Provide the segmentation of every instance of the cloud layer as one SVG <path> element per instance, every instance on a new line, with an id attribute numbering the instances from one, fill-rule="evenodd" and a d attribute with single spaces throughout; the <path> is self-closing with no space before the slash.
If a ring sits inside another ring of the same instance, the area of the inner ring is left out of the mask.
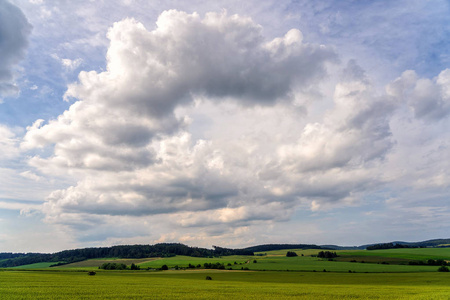
<path id="1" fill-rule="evenodd" d="M 42 210 L 48 223 L 64 225 L 77 234 L 80 240 L 119 239 L 133 235 L 150 236 L 156 241 L 173 240 L 191 242 L 232 237 L 248 242 L 252 234 L 264 235 L 264 231 L 290 220 L 301 223 L 301 212 L 316 213 L 338 207 L 367 206 L 374 210 L 384 205 L 395 211 L 405 212 L 408 201 L 404 189 L 415 189 L 418 195 L 427 189 L 435 188 L 435 197 L 441 199 L 448 189 L 448 172 L 439 161 L 445 160 L 450 145 L 439 128 L 449 123 L 449 70 L 444 70 L 435 79 L 422 78 L 413 71 L 406 71 L 381 91 L 354 59 L 342 64 L 332 47 L 308 43 L 298 29 L 292 29 L 276 39 L 266 39 L 262 27 L 249 18 L 223 13 L 192 14 L 172 10 L 161 13 L 152 31 L 133 19 L 125 19 L 114 24 L 107 33 L 110 43 L 106 57 L 106 71 L 81 71 L 77 82 L 70 84 L 64 98 L 71 107 L 53 120 L 38 120 L 28 128 L 21 145 L 22 150 L 33 154 L 28 163 L 42 175 L 71 177 L 70 187 L 55 190 L 48 196 Z M 442 204 L 427 193 L 423 206 L 431 211 Z M 7 139 L 2 147 L 8 148 L 11 142 Z M 319 228 L 310 228 L 311 232 L 321 233 Z M 392 194 L 379 196 L 386 189 Z M 29 179 L 35 173 L 23 173 Z M 72 66 L 75 61 L 67 61 L 68 68 Z M 420 145 L 425 139 L 428 147 Z"/>

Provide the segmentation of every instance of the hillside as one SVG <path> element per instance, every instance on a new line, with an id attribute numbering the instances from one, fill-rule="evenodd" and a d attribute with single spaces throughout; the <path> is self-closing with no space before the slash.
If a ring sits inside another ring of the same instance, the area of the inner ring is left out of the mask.
<path id="1" fill-rule="evenodd" d="M 215 257 L 237 255 L 254 255 L 254 252 L 261 252 L 277 250 L 300 249 L 346 250 L 364 250 L 379 245 L 403 245 L 407 247 L 448 247 L 450 244 L 450 239 L 433 239 L 419 242 L 403 242 L 399 241 L 381 244 L 371 244 L 347 247 L 332 245 L 298 244 L 270 244 L 258 245 L 240 249 L 232 249 L 213 246 L 213 249 L 193 247 L 178 243 L 163 243 L 152 245 L 125 245 L 108 247 L 86 248 L 70 250 L 66 250 L 51 254 L 39 253 L 0 253 L 0 268 L 13 267 L 44 262 L 54 262 L 61 265 L 96 258 L 135 258 L 168 257 L 179 255 L 194 257 Z"/>
<path id="2" fill-rule="evenodd" d="M 51 254 L 34 253 L 28 254 L 14 254 L 8 253 L 4 254 L 0 254 L 0 257 L 11 257 L 0 261 L 0 267 L 12 267 L 43 262 L 58 262 L 61 264 L 71 263 L 81 261 L 88 259 L 109 257 L 126 258 L 170 257 L 180 255 L 195 257 L 213 257 L 235 255 L 253 255 L 253 252 L 245 249 L 231 249 L 214 246 L 212 250 L 204 248 L 192 247 L 177 243 L 163 243 L 152 245 L 130 245 L 94 248 L 85 248 L 81 249 L 67 250 Z"/>

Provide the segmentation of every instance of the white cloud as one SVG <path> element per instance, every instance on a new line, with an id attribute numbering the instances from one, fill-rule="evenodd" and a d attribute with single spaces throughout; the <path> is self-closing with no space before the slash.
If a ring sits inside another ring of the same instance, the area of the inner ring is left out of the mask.
<path id="1" fill-rule="evenodd" d="M 23 58 L 28 44 L 28 36 L 31 31 L 31 26 L 20 9 L 7 1 L 0 1 L 0 51 L 1 55 L 0 66 L 0 97 L 15 95 L 19 92 L 19 87 L 15 84 L 14 77 L 15 77 L 14 68 Z"/>
<path id="2" fill-rule="evenodd" d="M 19 155 L 18 150 L 19 138 L 17 137 L 15 132 L 10 128 L 2 124 L 0 124 L 0 154 L 1 152 L 0 162 L 4 160 L 10 159 Z"/>
<path id="3" fill-rule="evenodd" d="M 34 181 L 38 182 L 42 180 L 42 177 L 37 175 L 37 174 L 34 173 L 29 170 L 26 171 L 22 172 L 21 171 L 20 175 L 25 178 L 30 179 Z"/>
<path id="4" fill-rule="evenodd" d="M 79 58 L 74 60 L 68 59 L 61 59 L 61 61 L 64 67 L 69 71 L 73 71 L 79 67 L 83 61 L 83 60 Z"/>
<path id="5" fill-rule="evenodd" d="M 434 79 L 420 78 L 418 76 L 414 71 L 410 70 L 403 72 L 403 74 L 387 87 L 388 93 L 408 103 L 408 104 L 414 112 L 415 117 L 427 121 L 436 121 L 447 117 L 450 113 L 450 69 L 445 69 Z"/>
<path id="6" fill-rule="evenodd" d="M 1 209 L 14 210 L 26 211 L 33 210 L 38 210 L 42 207 L 40 205 L 34 204 L 25 203 L 15 202 L 8 202 L 0 201 L 0 207 Z"/>

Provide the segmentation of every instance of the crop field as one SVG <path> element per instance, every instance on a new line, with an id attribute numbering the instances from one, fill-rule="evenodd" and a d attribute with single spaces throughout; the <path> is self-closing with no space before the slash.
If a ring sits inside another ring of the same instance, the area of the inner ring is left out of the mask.
<path id="1" fill-rule="evenodd" d="M 0 271 L 0 294 L 2 299 L 115 299 L 331 299 L 448 299 L 450 295 L 450 273 L 411 273 L 375 274 L 355 273 L 357 274 L 298 272 L 270 272 L 199 270 L 153 272 L 143 271 L 107 271 L 99 272 L 94 276 L 88 276 L 86 272 L 78 272 L 65 270 L 53 271 L 10 271 Z M 210 276 L 213 280 L 205 280 L 206 276 Z"/>
<path id="2" fill-rule="evenodd" d="M 147 262 L 155 260 L 158 260 L 158 258 L 154 258 L 132 259 L 125 259 L 113 258 L 111 259 L 91 259 L 78 262 L 60 266 L 56 267 L 55 268 L 55 269 L 59 268 L 68 269 L 66 268 L 73 269 L 95 269 L 99 267 L 101 265 L 105 263 L 114 263 L 130 265 L 133 263 L 137 264 L 141 264 Z"/>

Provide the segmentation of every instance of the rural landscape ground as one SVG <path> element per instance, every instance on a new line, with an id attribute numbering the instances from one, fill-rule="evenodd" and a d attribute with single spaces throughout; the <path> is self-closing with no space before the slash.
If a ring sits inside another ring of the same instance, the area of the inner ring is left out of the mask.
<path id="1" fill-rule="evenodd" d="M 70 264 L 50 267 L 55 262 L 45 262 L 0 269 L 0 294 L 2 299 L 81 299 L 85 298 L 108 299 L 294 299 L 450 299 L 450 272 L 438 272 L 439 266 L 429 264 L 429 262 L 443 261 L 445 265 L 450 259 L 450 248 L 400 248 L 402 249 L 366 250 L 336 250 L 337 258 L 318 258 L 319 249 L 295 249 L 258 252 L 251 256 L 193 257 L 186 256 L 160 257 L 133 259 L 112 258 L 90 259 Z M 140 270 L 103 270 L 98 267 L 106 263 L 111 263 L 140 266 Z M 223 265 L 225 269 L 206 269 L 205 264 Z M 293 257 L 285 256 L 288 251 L 296 252 L 297 256 Z M 159 270 L 165 265 L 168 270 Z M 93 271 L 95 275 L 87 275 Z"/>

